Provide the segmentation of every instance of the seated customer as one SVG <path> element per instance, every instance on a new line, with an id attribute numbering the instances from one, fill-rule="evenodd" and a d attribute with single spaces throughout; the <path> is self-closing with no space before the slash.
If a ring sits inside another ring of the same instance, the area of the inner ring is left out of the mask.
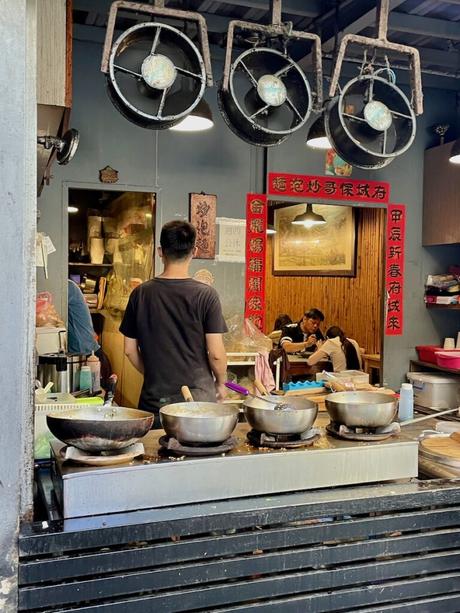
<path id="1" fill-rule="evenodd" d="M 326 335 L 327 339 L 307 360 L 307 364 L 311 366 L 321 361 L 330 360 L 332 363 L 334 372 L 339 372 L 345 370 L 362 370 L 361 354 L 358 343 L 352 339 L 346 338 L 342 329 L 337 326 L 333 326 L 327 330 Z"/>
<path id="2" fill-rule="evenodd" d="M 294 324 L 288 324 L 283 328 L 280 343 L 282 348 L 288 353 L 294 353 L 308 350 L 313 351 L 316 349 L 317 342 L 324 339 L 319 327 L 324 318 L 323 314 L 320 310 L 313 308 L 306 312 L 300 321 Z"/>

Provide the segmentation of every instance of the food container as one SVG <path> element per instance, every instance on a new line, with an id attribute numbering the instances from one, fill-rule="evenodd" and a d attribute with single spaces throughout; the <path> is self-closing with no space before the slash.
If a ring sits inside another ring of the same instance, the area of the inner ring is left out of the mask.
<path id="1" fill-rule="evenodd" d="M 406 376 L 408 380 L 412 383 L 414 392 L 414 403 L 419 406 L 436 409 L 453 408 L 458 405 L 460 397 L 460 378 L 448 375 L 437 375 L 423 372 L 408 372 Z"/>
<path id="2" fill-rule="evenodd" d="M 442 347 L 438 345 L 430 345 L 426 346 L 417 346 L 416 349 L 418 356 L 419 360 L 430 363 L 436 364 L 436 357 L 435 352 L 442 350 Z"/>
<path id="3" fill-rule="evenodd" d="M 460 350 L 453 350 L 445 351 L 447 350 L 436 351 L 436 361 L 438 365 L 444 368 L 455 369 L 460 369 Z"/>
<path id="4" fill-rule="evenodd" d="M 258 431 L 276 435 L 283 434 L 300 434 L 309 430 L 312 426 L 316 418 L 318 410 L 317 404 L 304 398 L 298 397 L 286 397 L 270 395 L 266 398 L 280 403 L 280 405 L 286 404 L 286 408 L 274 409 L 275 405 L 271 406 L 265 401 L 260 398 L 248 398 L 244 400 L 243 407 L 246 418 L 251 427 Z"/>
<path id="5" fill-rule="evenodd" d="M 349 382 L 354 385 L 369 384 L 369 374 L 365 372 L 357 370 L 345 370 L 338 372 L 330 373 L 333 377 L 338 379 L 342 382 Z M 316 373 L 316 381 L 321 381 L 325 379 L 324 373 Z"/>
<path id="6" fill-rule="evenodd" d="M 360 427 L 373 428 L 382 427 L 390 424 L 395 418 L 397 411 L 397 402 L 395 397 L 384 393 L 355 391 L 347 391 L 345 392 L 333 393 L 326 397 L 325 402 L 326 407 L 332 422 L 350 427 Z"/>
<path id="7" fill-rule="evenodd" d="M 160 420 L 165 431 L 170 437 L 174 437 L 182 444 L 202 445 L 222 443 L 230 437 L 238 422 L 239 409 L 231 404 L 223 404 L 207 402 L 197 402 L 193 401 L 166 405 L 160 409 Z"/>

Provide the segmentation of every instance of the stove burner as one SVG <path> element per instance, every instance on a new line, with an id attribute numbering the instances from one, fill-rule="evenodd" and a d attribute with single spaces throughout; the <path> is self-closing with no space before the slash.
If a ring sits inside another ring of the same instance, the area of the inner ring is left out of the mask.
<path id="1" fill-rule="evenodd" d="M 231 451 L 237 444 L 237 441 L 235 437 L 231 437 L 219 444 L 201 445 L 198 444 L 182 443 L 173 437 L 169 437 L 165 435 L 159 438 L 159 443 L 161 447 L 160 451 L 172 453 L 180 456 L 184 455 L 189 456 L 208 456 L 217 455 Z"/>
<path id="2" fill-rule="evenodd" d="M 267 447 L 275 449 L 288 448 L 298 448 L 312 445 L 320 436 L 319 431 L 316 429 L 312 428 L 300 434 L 270 434 L 254 430 L 248 432 L 247 437 L 250 444 L 256 447 Z"/>
<path id="3" fill-rule="evenodd" d="M 350 427 L 334 422 L 330 422 L 326 427 L 326 432 L 336 437 L 348 440 L 373 442 L 374 441 L 382 441 L 400 433 L 400 427 L 398 423 L 394 422 L 387 426 L 378 428 Z"/>

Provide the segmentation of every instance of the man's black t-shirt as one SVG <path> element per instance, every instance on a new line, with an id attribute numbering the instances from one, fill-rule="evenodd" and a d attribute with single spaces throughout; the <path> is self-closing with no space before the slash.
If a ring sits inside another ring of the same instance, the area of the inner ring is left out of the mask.
<path id="1" fill-rule="evenodd" d="M 300 327 L 300 322 L 292 324 L 285 325 L 282 330 L 282 334 L 280 339 L 280 343 L 282 346 L 283 341 L 288 341 L 294 343 L 301 343 L 307 340 L 310 335 L 303 332 Z M 319 329 L 314 333 L 318 341 L 319 340 L 324 340 L 324 336 Z M 308 349 L 313 352 L 316 346 L 312 346 Z"/>
<path id="2" fill-rule="evenodd" d="M 205 335 L 209 333 L 225 333 L 227 329 L 222 313 L 220 301 L 217 292 L 209 286 L 190 278 L 182 279 L 155 278 L 140 285 L 131 293 L 125 314 L 120 327 L 122 334 L 130 338 L 137 339 L 144 365 L 144 382 L 139 403 L 139 409 L 154 411 L 165 404 L 183 401 L 180 391 L 181 386 L 186 385 L 190 388 L 195 399 L 205 401 L 216 401 L 214 382 L 208 359 Z"/>

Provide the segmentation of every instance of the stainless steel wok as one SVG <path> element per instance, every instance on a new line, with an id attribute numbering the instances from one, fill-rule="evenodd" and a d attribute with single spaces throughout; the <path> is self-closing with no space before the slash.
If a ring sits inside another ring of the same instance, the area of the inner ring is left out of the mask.
<path id="1" fill-rule="evenodd" d="M 148 412 L 129 408 L 99 405 L 76 408 L 62 413 L 50 414 L 46 416 L 48 428 L 56 438 L 67 444 L 86 451 L 96 452 L 121 449 L 134 443 L 147 434 L 152 426 L 154 415 Z"/>
<path id="2" fill-rule="evenodd" d="M 397 411 L 397 399 L 389 394 L 374 392 L 352 391 L 329 394 L 325 400 L 326 408 L 332 421 L 351 427 L 362 427 L 375 428 L 385 426 L 391 423 L 395 418 Z"/>
<path id="3" fill-rule="evenodd" d="M 244 413 L 248 422 L 255 430 L 271 434 L 299 434 L 306 431 L 311 428 L 316 418 L 318 410 L 317 405 L 309 400 L 296 397 L 284 397 L 269 395 L 266 399 L 280 403 L 282 408 L 276 408 L 275 405 L 271 406 L 264 400 L 257 398 L 246 399 L 243 404 Z"/>
<path id="4" fill-rule="evenodd" d="M 177 403 L 165 406 L 160 409 L 160 419 L 165 432 L 170 436 L 176 438 L 180 443 L 205 444 L 221 443 L 229 438 L 237 424 L 239 411 L 236 406 L 209 402 L 200 402 L 190 402 Z"/>

